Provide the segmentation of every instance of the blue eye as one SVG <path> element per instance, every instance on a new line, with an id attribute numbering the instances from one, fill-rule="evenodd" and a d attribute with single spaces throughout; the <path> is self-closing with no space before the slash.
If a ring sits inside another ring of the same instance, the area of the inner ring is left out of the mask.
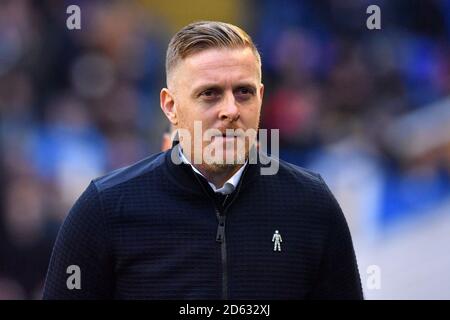
<path id="1" fill-rule="evenodd" d="M 242 87 L 237 89 L 236 95 L 242 98 L 249 98 L 254 95 L 255 91 L 254 89 L 247 87 Z"/>
<path id="2" fill-rule="evenodd" d="M 201 95 L 209 97 L 213 95 L 215 93 L 211 90 L 207 90 L 201 93 L 203 94 Z"/>
<path id="3" fill-rule="evenodd" d="M 214 89 L 209 89 L 202 91 L 199 96 L 201 98 L 208 100 L 213 100 L 219 97 L 220 93 L 216 90 Z"/>

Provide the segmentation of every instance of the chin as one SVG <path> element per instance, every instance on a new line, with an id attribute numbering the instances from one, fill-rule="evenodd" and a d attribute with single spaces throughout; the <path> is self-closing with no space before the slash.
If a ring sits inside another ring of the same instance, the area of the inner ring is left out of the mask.
<path id="1" fill-rule="evenodd" d="M 211 161 L 207 161 L 210 163 L 205 162 L 212 172 L 213 171 L 222 171 L 232 169 L 238 167 L 239 167 L 245 163 L 248 156 L 248 152 L 237 154 L 234 151 L 231 157 L 233 161 L 230 161 L 226 162 L 225 156 L 219 161 L 214 161 L 212 158 Z"/>
<path id="2" fill-rule="evenodd" d="M 234 164 L 217 163 L 213 163 L 208 165 L 209 170 L 213 172 L 220 172 L 232 169 L 236 167 L 238 165 Z"/>

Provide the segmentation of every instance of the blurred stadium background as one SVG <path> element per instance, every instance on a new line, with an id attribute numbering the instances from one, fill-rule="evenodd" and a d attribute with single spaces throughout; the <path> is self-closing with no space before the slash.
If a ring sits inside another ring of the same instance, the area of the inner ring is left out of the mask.
<path id="1" fill-rule="evenodd" d="M 59 227 L 68 210 L 91 179 L 160 150 L 162 135 L 168 124 L 159 107 L 159 90 L 164 84 L 164 65 L 165 51 L 171 35 L 184 25 L 195 20 L 220 20 L 237 24 L 248 30 L 262 53 L 265 89 L 262 128 L 280 128 L 281 158 L 321 173 L 340 202 L 351 229 L 366 299 L 450 299 L 450 147 L 450 0 L 422 0 L 369 1 L 355 0 L 295 1 L 291 0 L 243 1 L 233 0 L 49 1 L 2 0 L 0 7 L 0 299 L 39 299 L 53 242 Z M 81 6 L 82 30 L 69 31 L 66 27 L 66 7 L 72 4 Z M 381 30 L 369 31 L 366 27 L 366 7 L 375 3 L 381 7 Z M 368 285 L 371 265 L 377 265 L 381 273 L 381 286 L 378 290 Z"/>

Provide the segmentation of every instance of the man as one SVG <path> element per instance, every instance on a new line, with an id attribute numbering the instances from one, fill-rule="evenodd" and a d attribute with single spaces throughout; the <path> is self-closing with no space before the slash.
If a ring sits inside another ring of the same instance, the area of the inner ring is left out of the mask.
<path id="1" fill-rule="evenodd" d="M 362 299 L 360 280 L 350 234 L 341 210 L 320 176 L 259 152 L 256 162 L 251 156 L 256 148 L 255 136 L 241 134 L 258 128 L 264 88 L 261 82 L 261 58 L 250 37 L 238 27 L 220 22 L 198 22 L 186 26 L 173 37 L 168 48 L 166 62 L 167 87 L 160 91 L 161 108 L 179 135 L 180 142 L 167 151 L 152 156 L 132 166 L 115 171 L 92 182 L 74 206 L 62 226 L 52 254 L 44 290 L 44 299 L 345 299 Z M 278 169 L 270 174 L 260 174 L 267 161 L 277 163 Z M 198 140 L 199 132 L 209 132 L 209 138 Z"/>

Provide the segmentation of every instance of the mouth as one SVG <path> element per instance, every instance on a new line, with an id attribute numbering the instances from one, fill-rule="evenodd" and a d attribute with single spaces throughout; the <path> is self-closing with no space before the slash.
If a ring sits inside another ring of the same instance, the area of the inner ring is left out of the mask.
<path id="1" fill-rule="evenodd" d="M 231 139 L 229 140 L 234 139 L 235 139 L 239 137 L 239 135 L 233 134 L 228 134 L 222 133 L 224 134 L 213 136 L 213 138 L 227 139 L 225 140 Z"/>
<path id="2" fill-rule="evenodd" d="M 237 135 L 233 134 L 228 134 L 222 133 L 224 134 L 214 136 L 212 137 L 211 142 L 212 143 L 220 145 L 222 145 L 225 147 L 227 147 L 236 146 L 239 140 L 239 138 Z"/>
<path id="3" fill-rule="evenodd" d="M 241 140 L 244 136 L 244 135 L 241 131 L 243 130 L 241 129 L 225 128 L 223 129 L 218 129 L 217 134 L 212 136 L 210 141 L 212 142 L 219 143 L 224 143 L 228 145 L 235 144 L 239 140 Z"/>
<path id="4" fill-rule="evenodd" d="M 218 141 L 219 143 L 224 142 L 224 143 L 233 141 L 238 137 L 230 136 L 224 136 L 220 135 L 222 136 L 216 136 L 212 137 L 211 143 L 212 142 Z"/>
<path id="5" fill-rule="evenodd" d="M 241 136 L 242 134 L 238 131 L 242 131 L 241 130 L 233 129 L 223 129 L 225 130 L 220 130 L 221 134 L 218 134 L 217 137 L 228 138 L 236 138 Z"/>

